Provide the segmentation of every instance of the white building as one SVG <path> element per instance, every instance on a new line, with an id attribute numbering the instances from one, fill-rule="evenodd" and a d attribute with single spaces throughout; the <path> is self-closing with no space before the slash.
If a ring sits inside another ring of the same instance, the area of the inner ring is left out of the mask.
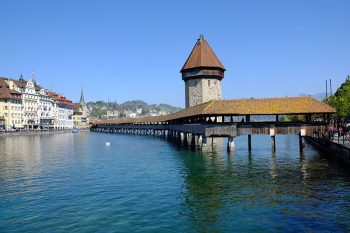
<path id="1" fill-rule="evenodd" d="M 73 127 L 73 117 L 72 119 L 74 105 L 72 101 L 67 99 L 66 98 L 65 96 L 58 94 L 54 92 L 48 92 L 48 95 L 52 97 L 55 101 L 55 105 L 53 110 L 54 122 L 54 128 L 57 129 L 72 129 Z"/>
<path id="2" fill-rule="evenodd" d="M 118 118 L 119 116 L 119 111 L 115 110 L 113 111 L 107 111 L 107 116 L 106 114 L 107 118 Z"/>
<path id="3" fill-rule="evenodd" d="M 23 79 L 23 76 L 21 75 L 19 80 L 8 80 L 9 85 L 11 90 L 12 89 L 18 91 L 23 95 L 21 95 L 22 99 L 22 110 L 21 123 L 23 127 L 30 129 L 38 128 L 40 120 L 38 115 L 39 95 L 36 91 L 35 86 L 35 82 L 32 80 L 27 81 Z"/>
<path id="4" fill-rule="evenodd" d="M 6 87 L 18 93 L 21 99 L 19 100 L 10 100 L 15 103 L 11 106 L 10 106 L 13 111 L 11 120 L 12 126 L 18 128 L 23 127 L 29 129 L 43 128 L 50 129 L 69 129 L 73 128 L 73 121 L 72 119 L 74 103 L 66 98 L 65 97 L 54 92 L 49 92 L 35 83 L 33 79 L 26 81 L 21 74 L 19 80 L 15 80 L 2 78 L 6 83 Z M 2 108 L 8 108 L 6 106 Z"/>
<path id="5" fill-rule="evenodd" d="M 47 129 L 54 128 L 55 116 L 55 109 L 57 106 L 56 101 L 52 97 L 48 95 L 48 93 L 45 89 L 41 88 L 38 92 L 39 96 L 38 107 L 38 115 L 40 120 L 39 123 L 41 129 L 45 128 Z"/>

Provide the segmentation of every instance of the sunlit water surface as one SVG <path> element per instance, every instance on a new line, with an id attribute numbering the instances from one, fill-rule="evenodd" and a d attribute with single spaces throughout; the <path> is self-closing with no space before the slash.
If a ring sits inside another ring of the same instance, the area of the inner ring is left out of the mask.
<path id="1" fill-rule="evenodd" d="M 0 232 L 253 232 L 343 232 L 350 231 L 350 174 L 347 169 L 329 160 L 313 147 L 307 145 L 303 155 L 299 154 L 297 136 L 276 136 L 277 146 L 276 154 L 271 151 L 271 143 L 268 136 L 252 136 L 253 152 L 247 153 L 247 137 L 238 137 L 235 141 L 236 147 L 234 153 L 228 154 L 223 143 L 219 143 L 215 149 L 204 152 L 181 148 L 163 139 L 149 136 L 131 136 L 83 132 L 76 134 L 67 133 L 53 135 L 0 137 Z M 112 143 L 108 148 L 105 144 L 106 140 Z"/>

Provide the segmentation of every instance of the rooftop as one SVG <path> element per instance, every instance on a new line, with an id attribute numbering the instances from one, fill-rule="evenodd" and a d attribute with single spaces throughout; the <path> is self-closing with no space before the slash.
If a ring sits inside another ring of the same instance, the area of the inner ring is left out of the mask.
<path id="1" fill-rule="evenodd" d="M 253 99 L 255 98 L 248 99 L 226 100 L 217 100 L 211 101 L 188 108 L 185 109 L 172 114 L 161 116 L 152 117 L 132 118 L 124 119 L 104 120 L 93 122 L 96 124 L 122 124 L 154 122 L 164 122 L 179 119 L 200 116 L 206 116 L 237 115 L 235 116 L 244 115 L 281 115 L 304 114 L 312 114 L 335 113 L 335 109 L 322 102 L 310 97 L 287 97 L 283 98 L 269 98 Z"/>
<path id="2" fill-rule="evenodd" d="M 209 44 L 202 35 L 201 35 L 198 40 L 182 68 L 181 71 L 182 73 L 184 70 L 202 67 L 209 68 L 219 68 L 223 70 L 225 70 L 225 68 L 210 46 Z"/>
<path id="3" fill-rule="evenodd" d="M 5 80 L 5 78 L 0 78 L 0 99 L 20 99 L 22 94 L 14 90 L 11 90 Z"/>
<path id="4" fill-rule="evenodd" d="M 55 99 L 58 103 L 64 105 L 72 107 L 74 107 L 74 103 L 70 100 L 66 98 L 66 97 L 55 92 L 48 92 L 48 95 Z"/>

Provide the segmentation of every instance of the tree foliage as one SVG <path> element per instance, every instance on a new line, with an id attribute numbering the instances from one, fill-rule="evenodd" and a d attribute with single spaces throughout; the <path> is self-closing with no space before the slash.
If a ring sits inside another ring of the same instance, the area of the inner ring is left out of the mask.
<path id="1" fill-rule="evenodd" d="M 327 98 L 325 98 L 324 102 L 335 108 L 337 112 L 336 111 L 336 116 L 339 118 L 347 118 L 350 114 L 350 76 L 348 75 L 345 81 L 337 90 L 335 94 Z"/>

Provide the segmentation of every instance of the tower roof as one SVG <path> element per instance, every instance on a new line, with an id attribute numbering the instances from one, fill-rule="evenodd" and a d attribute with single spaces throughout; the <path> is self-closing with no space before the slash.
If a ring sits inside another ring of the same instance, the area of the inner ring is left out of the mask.
<path id="1" fill-rule="evenodd" d="M 219 68 L 225 70 L 225 68 L 210 46 L 209 44 L 202 35 L 201 35 L 197 41 L 188 58 L 187 59 L 180 72 L 182 72 L 187 69 L 189 69 L 201 67 L 206 67 Z"/>
<path id="2" fill-rule="evenodd" d="M 79 103 L 81 105 L 86 105 L 84 98 L 84 95 L 83 90 L 82 88 L 81 95 Z"/>

